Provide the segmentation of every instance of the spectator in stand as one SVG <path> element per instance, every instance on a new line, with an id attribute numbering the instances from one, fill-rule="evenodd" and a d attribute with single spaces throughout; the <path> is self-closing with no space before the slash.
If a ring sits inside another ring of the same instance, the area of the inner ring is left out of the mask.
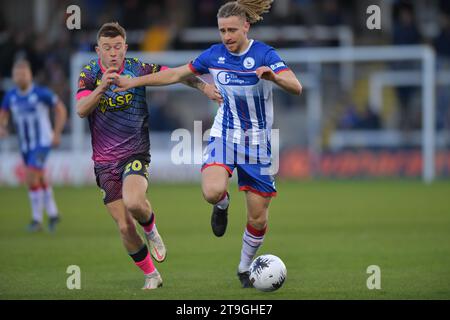
<path id="1" fill-rule="evenodd" d="M 440 35 L 434 40 L 434 45 L 438 58 L 438 70 L 450 72 L 450 13 L 444 13 L 441 20 L 442 22 Z M 448 84 L 443 86 L 438 86 L 437 91 L 437 117 L 436 117 L 438 129 L 450 129 L 450 114 L 449 110 L 450 104 L 450 89 Z"/>
<path id="2" fill-rule="evenodd" d="M 421 43 L 422 39 L 415 20 L 414 11 L 413 7 L 409 2 L 401 1 L 394 8 L 394 17 L 392 41 L 394 45 L 416 45 Z M 408 86 L 400 87 L 396 90 L 400 106 L 400 129 L 405 130 L 411 130 L 413 125 L 411 106 L 412 99 L 415 92 L 416 88 Z M 416 67 L 416 63 L 406 62 L 397 62 L 393 64 L 394 69 L 401 70 L 410 70 Z"/>

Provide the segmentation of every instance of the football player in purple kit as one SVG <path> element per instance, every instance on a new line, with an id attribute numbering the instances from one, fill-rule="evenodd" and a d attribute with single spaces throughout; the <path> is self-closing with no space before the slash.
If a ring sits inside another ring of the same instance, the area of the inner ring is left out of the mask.
<path id="1" fill-rule="evenodd" d="M 166 248 L 155 224 L 155 215 L 146 196 L 148 184 L 148 168 L 150 160 L 150 148 L 148 119 L 149 115 L 146 100 L 145 87 L 137 87 L 118 94 L 114 92 L 113 74 L 118 74 L 131 78 L 159 72 L 165 67 L 154 64 L 148 64 L 132 58 L 125 58 L 127 49 L 125 29 L 117 23 L 105 23 L 98 32 L 96 50 L 98 57 L 83 68 L 79 78 L 76 109 L 81 118 L 88 117 L 91 132 L 95 175 L 98 186 L 102 189 L 105 205 L 118 227 L 124 246 L 135 263 L 143 272 L 145 276 L 144 289 L 155 289 L 162 286 L 162 279 L 151 258 L 149 252 L 158 263 L 164 261 L 166 256 Z M 205 93 L 215 91 L 213 87 L 192 76 L 182 82 Z M 149 247 L 143 242 L 136 229 L 135 220 L 143 227 Z"/>
<path id="2" fill-rule="evenodd" d="M 204 52 L 191 63 L 156 74 L 130 79 L 114 74 L 118 93 L 132 88 L 150 85 L 166 85 L 179 82 L 193 74 L 200 75 L 209 73 L 213 76 L 216 87 L 216 99 L 221 101 L 210 136 L 210 140 L 205 153 L 205 160 L 202 170 L 202 189 L 205 200 L 213 205 L 211 224 L 214 234 L 219 237 L 225 233 L 228 220 L 229 195 L 227 191 L 229 180 L 235 168 L 237 169 L 239 189 L 245 191 L 247 210 L 247 224 L 243 234 L 241 256 L 237 274 L 242 286 L 246 288 L 251 287 L 249 267 L 258 249 L 262 245 L 267 228 L 269 204 L 276 191 L 273 173 L 268 170 L 272 164 L 271 147 L 271 130 L 273 122 L 273 105 L 272 84 L 274 83 L 291 94 L 300 95 L 303 89 L 297 78 L 273 48 L 261 42 L 247 38 L 250 26 L 262 19 L 261 15 L 269 11 L 273 0 L 239 0 L 226 3 L 219 10 L 217 17 L 222 43 L 214 45 Z"/>

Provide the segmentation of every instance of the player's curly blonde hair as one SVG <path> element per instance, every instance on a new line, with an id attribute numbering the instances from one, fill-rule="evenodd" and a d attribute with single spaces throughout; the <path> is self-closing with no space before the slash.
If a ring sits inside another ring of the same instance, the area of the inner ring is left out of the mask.
<path id="1" fill-rule="evenodd" d="M 220 7 L 217 16 L 219 18 L 227 18 L 233 16 L 238 16 L 242 17 L 247 20 L 251 25 L 263 19 L 262 14 L 269 12 L 269 11 L 274 0 L 239 0 L 235 1 L 229 2 Z"/>

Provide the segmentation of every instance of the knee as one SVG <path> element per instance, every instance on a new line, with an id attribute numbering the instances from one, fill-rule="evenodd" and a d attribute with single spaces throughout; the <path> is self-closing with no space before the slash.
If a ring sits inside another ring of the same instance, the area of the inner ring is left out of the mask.
<path id="1" fill-rule="evenodd" d="M 40 181 L 39 177 L 37 174 L 30 172 L 29 172 L 26 177 L 26 183 L 29 188 L 33 188 L 38 186 L 41 184 Z"/>
<path id="2" fill-rule="evenodd" d="M 248 219 L 248 223 L 254 228 L 258 230 L 262 230 L 267 227 L 268 220 L 265 215 L 264 212 L 260 212 L 262 213 L 259 216 L 255 217 L 249 217 Z"/>
<path id="3" fill-rule="evenodd" d="M 206 201 L 211 204 L 215 204 L 219 202 L 222 198 L 225 192 L 226 191 L 217 186 L 210 186 L 202 188 L 203 196 Z"/>
<path id="4" fill-rule="evenodd" d="M 146 213 L 148 211 L 147 206 L 145 201 L 140 201 L 137 199 L 129 199 L 125 200 L 124 198 L 124 204 L 127 211 L 131 213 L 134 217 L 139 216 Z"/>

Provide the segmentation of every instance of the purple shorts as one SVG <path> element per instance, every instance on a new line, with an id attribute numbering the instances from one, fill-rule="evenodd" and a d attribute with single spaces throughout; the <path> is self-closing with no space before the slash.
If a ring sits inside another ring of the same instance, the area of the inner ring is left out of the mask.
<path id="1" fill-rule="evenodd" d="M 94 173 L 95 171 L 97 185 L 100 187 L 103 194 L 103 200 L 105 205 L 117 200 L 122 199 L 122 188 L 125 177 L 129 175 L 140 175 L 148 179 L 149 176 L 148 171 L 150 160 L 150 155 L 141 154 L 140 155 L 136 155 L 120 160 L 113 162 L 96 162 L 94 166 Z"/>

